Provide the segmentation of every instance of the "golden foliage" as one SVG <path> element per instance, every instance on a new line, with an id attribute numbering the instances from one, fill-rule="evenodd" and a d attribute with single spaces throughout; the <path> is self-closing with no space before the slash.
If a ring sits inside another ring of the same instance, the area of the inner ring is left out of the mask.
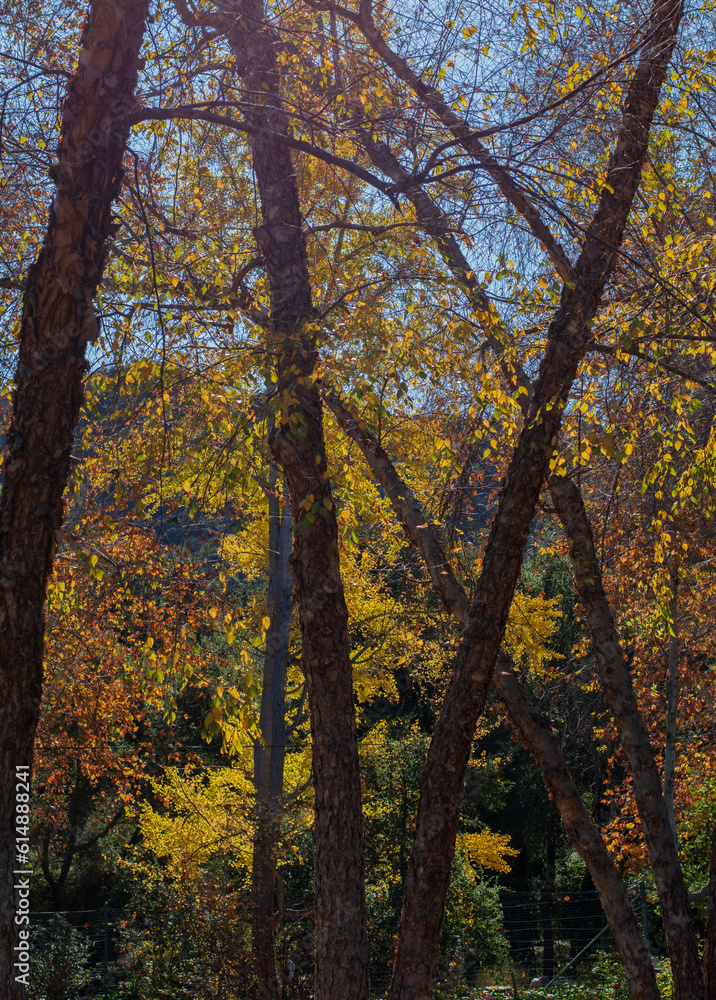
<path id="1" fill-rule="evenodd" d="M 507 858 L 517 856 L 520 852 L 510 846 L 511 835 L 498 833 L 488 830 L 478 832 L 457 834 L 456 848 L 467 861 L 475 868 L 488 869 L 504 873 L 509 873 L 511 868 Z"/>

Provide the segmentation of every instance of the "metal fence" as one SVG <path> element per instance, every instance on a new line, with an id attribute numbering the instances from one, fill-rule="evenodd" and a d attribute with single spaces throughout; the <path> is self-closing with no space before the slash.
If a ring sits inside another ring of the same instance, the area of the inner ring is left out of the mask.
<path id="1" fill-rule="evenodd" d="M 517 966 L 548 983 L 564 976 L 596 950 L 617 951 L 596 891 L 592 890 L 558 894 L 538 891 L 526 892 L 501 892 L 500 897 L 503 915 L 503 928 L 509 947 L 511 961 Z M 651 950 L 645 888 L 642 882 L 630 889 L 630 898 L 645 935 L 647 946 Z"/>
<path id="2" fill-rule="evenodd" d="M 595 950 L 616 950 L 596 891 L 585 891 L 560 894 L 540 892 L 512 892 L 504 890 L 500 892 L 504 934 L 509 948 L 510 964 L 528 975 L 543 979 L 544 984 L 574 973 L 580 961 L 587 959 Z M 31 995 L 41 1000 L 52 994 L 51 984 L 71 980 L 74 996 L 107 1000 L 114 996 L 126 973 L 123 957 L 124 929 L 131 925 L 131 915 L 126 911 L 105 906 L 100 909 L 59 913 L 37 912 L 31 913 Z M 631 890 L 630 898 L 650 944 L 645 890 L 642 883 Z"/>

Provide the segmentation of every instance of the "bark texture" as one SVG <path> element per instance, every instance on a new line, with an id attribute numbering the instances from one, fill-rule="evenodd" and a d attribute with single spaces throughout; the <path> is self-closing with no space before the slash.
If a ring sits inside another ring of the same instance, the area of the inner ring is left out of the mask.
<path id="1" fill-rule="evenodd" d="M 629 764 L 634 792 L 660 900 L 676 993 L 679 1000 L 703 1000 L 704 988 L 694 927 L 689 909 L 688 896 L 662 790 L 661 778 L 646 729 L 640 714 L 627 663 L 604 589 L 590 525 L 579 490 L 570 479 L 550 479 L 551 496 L 567 538 L 578 593 L 585 612 L 603 687 Z"/>
<path id="2" fill-rule="evenodd" d="M 535 758 L 541 770 L 545 785 L 553 801 L 559 810 L 566 835 L 575 850 L 586 864 L 595 885 L 621 960 L 632 1000 L 661 1000 L 650 956 L 625 886 L 596 826 L 586 810 L 552 729 L 528 700 L 508 662 L 503 659 L 496 672 L 497 691 L 505 704 L 508 716 L 518 739 Z"/>
<path id="3" fill-rule="evenodd" d="M 272 463 L 270 469 L 268 505 L 269 509 L 269 564 L 268 611 L 270 622 L 266 637 L 266 647 L 259 724 L 262 740 L 254 745 L 254 782 L 256 794 L 256 830 L 254 838 L 252 869 L 253 907 L 253 948 L 259 983 L 264 995 L 272 1000 L 279 994 L 274 955 L 274 902 L 284 774 L 286 733 L 285 718 L 285 691 L 290 629 L 292 584 L 288 563 L 291 552 L 292 528 L 289 501 L 281 495 L 277 467 Z"/>
<path id="4" fill-rule="evenodd" d="M 427 1000 L 431 995 L 439 951 L 439 939 L 451 869 L 465 775 L 475 727 L 483 709 L 519 573 L 535 507 L 557 439 L 562 412 L 590 336 L 590 328 L 615 261 L 640 177 L 651 125 L 683 12 L 681 0 L 659 0 L 652 9 L 640 61 L 628 87 L 619 134 L 607 173 L 607 181 L 578 260 L 563 291 L 559 307 L 549 327 L 546 348 L 524 429 L 508 470 L 484 553 L 482 570 L 454 670 L 434 732 L 422 778 L 413 849 L 408 870 L 395 965 L 389 993 L 390 1000 Z M 370 41 L 400 76 L 401 68 L 371 36 Z M 420 97 L 440 116 L 430 94 L 413 84 Z"/>
<path id="5" fill-rule="evenodd" d="M 519 365 L 505 362 L 501 349 L 505 339 L 501 331 L 499 338 L 495 335 L 497 325 L 488 313 L 489 305 L 481 289 L 472 290 L 469 279 L 465 280 L 468 265 L 450 231 L 449 221 L 422 189 L 409 189 L 407 195 L 415 206 L 417 216 L 423 230 L 435 240 L 446 262 L 457 279 L 463 282 L 466 292 L 478 315 L 489 321 L 484 324 L 490 346 L 499 352 L 506 380 L 516 389 L 520 387 L 528 390 L 519 397 L 525 413 L 531 389 L 529 383 Z M 426 523 L 410 492 L 398 490 L 391 480 L 396 478 L 395 470 L 389 471 L 390 461 L 382 450 L 373 446 L 366 449 L 364 440 L 364 453 L 373 471 L 383 484 L 407 531 L 413 531 L 412 536 L 420 547 L 434 583 L 440 592 L 445 606 L 450 607 L 455 586 L 460 587 L 451 575 L 444 572 L 445 557 L 441 550 L 437 551 L 426 544 L 427 531 L 414 532 L 415 526 Z M 376 144 L 367 135 L 362 141 L 373 162 L 399 183 L 405 183 L 410 176 L 386 146 Z M 365 436 L 365 432 L 345 409 L 339 417 L 345 429 L 361 444 L 360 438 Z M 678 691 L 678 667 L 674 638 L 670 650 L 670 694 Z M 458 617 L 467 613 L 463 602 Z M 670 792 L 670 783 L 665 780 L 665 792 Z M 675 709 L 669 715 L 675 719 Z M 668 809 L 669 796 L 665 795 Z M 627 968 L 627 959 L 623 956 L 624 963 Z"/>
<path id="6" fill-rule="evenodd" d="M 102 276 L 112 205 L 121 185 L 123 156 L 128 135 L 127 114 L 132 110 L 148 1 L 144 0 L 96 0 L 90 6 L 83 34 L 77 69 L 69 81 L 57 161 L 51 173 L 57 185 L 42 249 L 26 278 L 12 419 L 7 441 L 0 509 L 0 809 L 0 995 L 10 1000 L 24 996 L 24 988 L 14 979 L 12 950 L 15 936 L 13 887 L 15 766 L 30 765 L 41 696 L 45 591 L 61 529 L 63 494 L 67 484 L 73 437 L 83 399 L 85 345 L 98 335 L 92 299 Z"/>
<path id="7" fill-rule="evenodd" d="M 376 144 L 367 133 L 362 139 L 364 147 L 375 164 L 391 176 L 398 186 L 404 185 L 407 195 L 414 204 L 417 218 L 423 230 L 435 240 L 443 257 L 455 276 L 462 284 L 486 331 L 490 345 L 499 352 L 506 379 L 514 386 L 528 389 L 519 400 L 526 405 L 530 388 L 519 365 L 505 363 L 502 346 L 507 340 L 489 312 L 485 296 L 470 287 L 467 263 L 451 235 L 448 221 L 423 190 L 409 186 L 410 176 L 385 144 Z M 646 48 L 628 94 L 619 143 L 611 165 L 634 169 L 638 162 L 638 146 L 645 142 L 651 115 L 649 106 L 672 47 L 681 12 L 677 4 L 657 4 L 652 12 Z M 400 77 L 409 83 L 454 135 L 492 171 L 494 164 L 489 164 L 479 143 L 470 136 L 464 125 L 444 103 L 439 92 L 426 86 L 405 63 L 389 50 L 372 22 L 368 2 L 364 0 L 361 10 L 366 35 L 377 50 L 381 52 Z M 615 199 L 610 199 L 608 191 L 603 198 L 575 272 L 582 278 L 589 275 L 589 268 L 579 267 L 600 252 L 593 237 L 606 234 L 615 218 L 615 211 L 623 211 L 624 197 L 630 198 L 628 187 L 614 191 Z M 419 532 L 416 539 L 445 604 L 449 605 L 455 582 L 439 568 L 444 555 L 426 551 Z M 504 193 L 525 216 L 535 235 L 544 240 L 544 231 L 535 227 L 532 215 L 526 214 L 520 202 L 520 194 L 506 178 L 493 173 Z M 398 496 L 402 511 L 401 518 L 408 531 L 411 519 L 410 496 Z M 415 996 L 407 977 L 403 994 L 397 981 L 399 970 L 396 965 L 392 996 Z M 552 247 L 550 255 L 561 274 L 564 261 L 561 249 Z M 378 452 L 368 459 L 376 473 L 387 457 Z M 362 428 L 343 423 L 347 430 L 359 437 Z M 629 133 L 635 124 L 638 130 Z M 616 198 L 622 206 L 613 204 Z"/>
<path id="8" fill-rule="evenodd" d="M 262 222 L 256 236 L 270 284 L 272 330 L 269 347 L 274 355 L 278 380 L 279 422 L 271 447 L 288 483 L 294 529 L 291 568 L 294 577 L 302 635 L 302 666 L 306 681 L 312 734 L 315 824 L 316 1000 L 362 1000 L 368 994 L 368 952 L 365 907 L 362 810 L 356 723 L 349 648 L 348 617 L 340 571 L 337 522 L 327 471 L 322 404 L 314 376 L 317 358 L 316 331 L 297 182 L 289 148 L 269 135 L 289 135 L 288 119 L 282 107 L 275 35 L 267 22 L 261 0 L 247 0 L 228 36 L 244 79 L 246 116 L 250 124 L 264 131 L 252 140 L 253 164 L 261 200 Z"/>

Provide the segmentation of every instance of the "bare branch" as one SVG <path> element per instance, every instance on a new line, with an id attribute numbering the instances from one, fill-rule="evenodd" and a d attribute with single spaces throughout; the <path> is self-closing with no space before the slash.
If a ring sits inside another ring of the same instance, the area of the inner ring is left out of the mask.
<path id="1" fill-rule="evenodd" d="M 589 345 L 589 350 L 616 358 L 619 353 L 624 353 L 645 361 L 652 365 L 657 366 L 683 379 L 701 387 L 712 393 L 716 393 L 716 384 L 691 373 L 682 368 L 662 359 L 651 357 L 645 353 L 634 348 L 629 348 L 622 346 L 616 346 L 593 343 Z"/>
<path id="2" fill-rule="evenodd" d="M 205 122 L 222 126 L 248 135 L 277 143 L 307 154 L 354 175 L 386 195 L 397 205 L 395 187 L 366 170 L 353 161 L 333 154 L 311 143 L 268 129 L 257 126 L 192 105 L 183 105 L 170 108 L 141 108 L 127 116 L 127 121 L 131 125 L 150 120 L 165 121 L 179 119 Z"/>
<path id="3" fill-rule="evenodd" d="M 351 19 L 363 33 L 370 45 L 400 79 L 407 83 L 446 127 L 465 150 L 474 157 L 493 179 L 503 194 L 526 221 L 535 237 L 543 244 L 558 273 L 566 283 L 574 280 L 573 268 L 565 252 L 542 219 L 525 192 L 514 180 L 508 171 L 481 142 L 467 122 L 456 115 L 447 104 L 439 90 L 425 83 L 410 67 L 406 61 L 389 47 L 374 21 L 371 0 L 361 0 L 359 16 L 350 12 Z"/>

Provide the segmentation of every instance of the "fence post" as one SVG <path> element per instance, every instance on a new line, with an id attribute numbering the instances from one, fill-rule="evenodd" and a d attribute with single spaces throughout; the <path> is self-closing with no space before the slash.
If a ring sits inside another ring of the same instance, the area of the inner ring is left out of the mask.
<path id="1" fill-rule="evenodd" d="M 640 894 L 641 900 L 644 935 L 649 955 L 651 956 L 650 938 L 648 922 L 647 903 L 646 898 L 645 885 L 642 880 L 640 883 Z"/>
<path id="2" fill-rule="evenodd" d="M 109 955 L 109 913 L 108 904 L 106 901 L 103 908 L 104 938 L 104 964 L 103 987 L 104 1000 L 108 1000 L 108 977 Z"/>

